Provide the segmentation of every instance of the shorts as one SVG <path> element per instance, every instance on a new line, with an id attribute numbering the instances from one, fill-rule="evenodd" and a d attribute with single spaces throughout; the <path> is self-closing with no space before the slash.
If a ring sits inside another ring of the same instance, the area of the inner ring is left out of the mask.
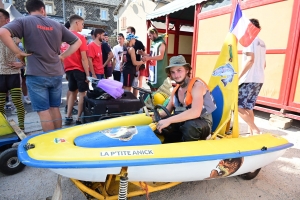
<path id="1" fill-rule="evenodd" d="M 148 77 L 149 75 L 147 74 L 149 74 L 147 70 L 149 69 L 145 68 L 144 69 L 140 69 L 139 72 L 139 76 L 143 76 Z"/>
<path id="2" fill-rule="evenodd" d="M 114 70 L 113 73 L 114 80 L 119 81 L 121 81 L 121 72 L 119 71 Z"/>
<path id="3" fill-rule="evenodd" d="M 97 79 L 102 80 L 100 79 L 104 79 L 104 74 L 96 74 Z"/>
<path id="4" fill-rule="evenodd" d="M 100 79 L 104 79 L 104 74 L 95 74 L 97 79 L 102 80 Z M 90 72 L 89 71 L 90 77 L 92 77 L 92 73 Z"/>
<path id="5" fill-rule="evenodd" d="M 259 93 L 263 84 L 264 83 L 244 83 L 239 86 L 238 103 L 238 107 L 241 108 L 251 110 L 253 110 L 254 107 Z"/>
<path id="6" fill-rule="evenodd" d="M 140 71 L 137 71 L 133 80 L 132 85 L 133 86 L 138 87 L 139 79 L 139 77 Z"/>
<path id="7" fill-rule="evenodd" d="M 135 77 L 135 73 L 131 73 L 133 72 L 129 70 L 125 70 L 124 68 L 123 73 L 123 86 L 127 87 L 131 87 L 134 79 Z"/>
<path id="8" fill-rule="evenodd" d="M 89 89 L 88 84 L 86 81 L 86 76 L 85 72 L 83 72 L 79 70 L 69 70 L 71 71 L 67 71 L 66 74 L 67 75 L 69 91 L 73 92 L 77 90 L 77 88 L 79 92 L 85 92 Z"/>
<path id="9" fill-rule="evenodd" d="M 107 78 L 111 77 L 113 72 L 113 68 L 111 67 L 106 66 L 105 68 L 104 66 L 104 70 L 105 78 Z"/>
<path id="10" fill-rule="evenodd" d="M 21 85 L 20 74 L 15 74 L 3 75 L 4 74 L 0 75 L 0 93 L 6 93 L 10 90 L 16 88 L 21 88 Z"/>
<path id="11" fill-rule="evenodd" d="M 21 69 L 21 76 L 22 78 L 26 78 L 25 71 L 25 69 Z"/>
<path id="12" fill-rule="evenodd" d="M 37 112 L 42 111 L 48 110 L 51 107 L 59 107 L 61 103 L 62 85 L 62 76 L 55 76 L 51 77 L 41 76 L 36 76 L 26 75 L 26 82 L 33 110 Z"/>

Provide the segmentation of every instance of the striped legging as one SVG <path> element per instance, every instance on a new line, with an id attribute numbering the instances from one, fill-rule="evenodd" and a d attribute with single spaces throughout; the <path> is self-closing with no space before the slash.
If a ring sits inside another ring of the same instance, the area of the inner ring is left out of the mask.
<path id="1" fill-rule="evenodd" d="M 10 90 L 11 97 L 14 104 L 17 110 L 17 113 L 18 121 L 20 129 L 24 130 L 25 111 L 24 106 L 22 100 L 22 95 L 21 88 L 14 88 Z M 5 116 L 5 109 L 6 97 L 6 93 L 0 93 L 0 112 L 4 114 Z"/>

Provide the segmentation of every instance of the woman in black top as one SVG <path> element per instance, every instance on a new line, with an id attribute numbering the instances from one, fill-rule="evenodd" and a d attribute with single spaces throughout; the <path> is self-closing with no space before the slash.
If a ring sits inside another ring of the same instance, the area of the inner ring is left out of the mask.
<path id="1" fill-rule="evenodd" d="M 127 53 L 123 56 L 127 56 L 126 57 L 123 69 L 123 87 L 125 90 L 132 91 L 132 85 L 136 72 L 136 66 L 144 64 L 144 62 L 142 61 L 137 61 L 136 58 L 136 53 L 133 47 L 135 44 L 137 36 L 133 35 L 131 33 L 126 36 L 127 44 Z"/>

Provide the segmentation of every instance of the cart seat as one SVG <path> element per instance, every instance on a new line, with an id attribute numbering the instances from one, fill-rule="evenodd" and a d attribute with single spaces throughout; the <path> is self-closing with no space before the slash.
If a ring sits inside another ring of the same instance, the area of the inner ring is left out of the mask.
<path id="1" fill-rule="evenodd" d="M 216 105 L 216 109 L 213 111 L 212 116 L 213 121 L 212 128 L 212 132 L 214 132 L 218 126 L 221 120 L 224 107 L 224 98 L 221 90 L 219 86 L 218 86 L 214 88 L 211 93 L 215 101 Z"/>
<path id="2" fill-rule="evenodd" d="M 152 145 L 162 144 L 155 134 L 149 126 L 127 126 L 125 127 L 118 127 L 99 131 L 88 134 L 75 138 L 74 142 L 76 146 L 88 148 L 105 148 L 109 147 L 128 146 Z"/>

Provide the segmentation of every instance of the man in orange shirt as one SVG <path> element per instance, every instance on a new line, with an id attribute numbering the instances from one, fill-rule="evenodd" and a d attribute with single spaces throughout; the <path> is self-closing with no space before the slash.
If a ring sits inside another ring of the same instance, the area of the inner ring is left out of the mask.
<path id="1" fill-rule="evenodd" d="M 95 38 L 93 42 L 91 42 L 88 46 L 88 58 L 90 69 L 91 72 L 93 77 L 99 79 L 103 79 L 104 77 L 104 69 L 102 55 L 101 43 L 104 38 L 104 33 L 106 32 L 102 29 L 100 28 L 98 29 L 99 28 L 95 29 L 93 33 Z"/>
<path id="2" fill-rule="evenodd" d="M 77 32 L 81 32 L 84 26 L 84 19 L 77 15 L 72 15 L 69 20 L 70 22 L 70 31 L 80 39 L 82 43 L 79 49 L 74 53 L 70 56 L 64 60 L 64 65 L 66 73 L 68 79 L 68 83 L 69 91 L 71 92 L 68 101 L 68 106 L 67 115 L 65 121 L 65 125 L 70 125 L 73 121 L 72 115 L 72 111 L 77 88 L 79 92 L 78 113 L 78 117 L 76 121 L 76 125 L 82 124 L 80 117 L 83 111 L 83 105 L 84 97 L 88 88 L 89 67 L 88 65 L 87 50 L 88 50 L 87 43 L 85 37 Z"/>

